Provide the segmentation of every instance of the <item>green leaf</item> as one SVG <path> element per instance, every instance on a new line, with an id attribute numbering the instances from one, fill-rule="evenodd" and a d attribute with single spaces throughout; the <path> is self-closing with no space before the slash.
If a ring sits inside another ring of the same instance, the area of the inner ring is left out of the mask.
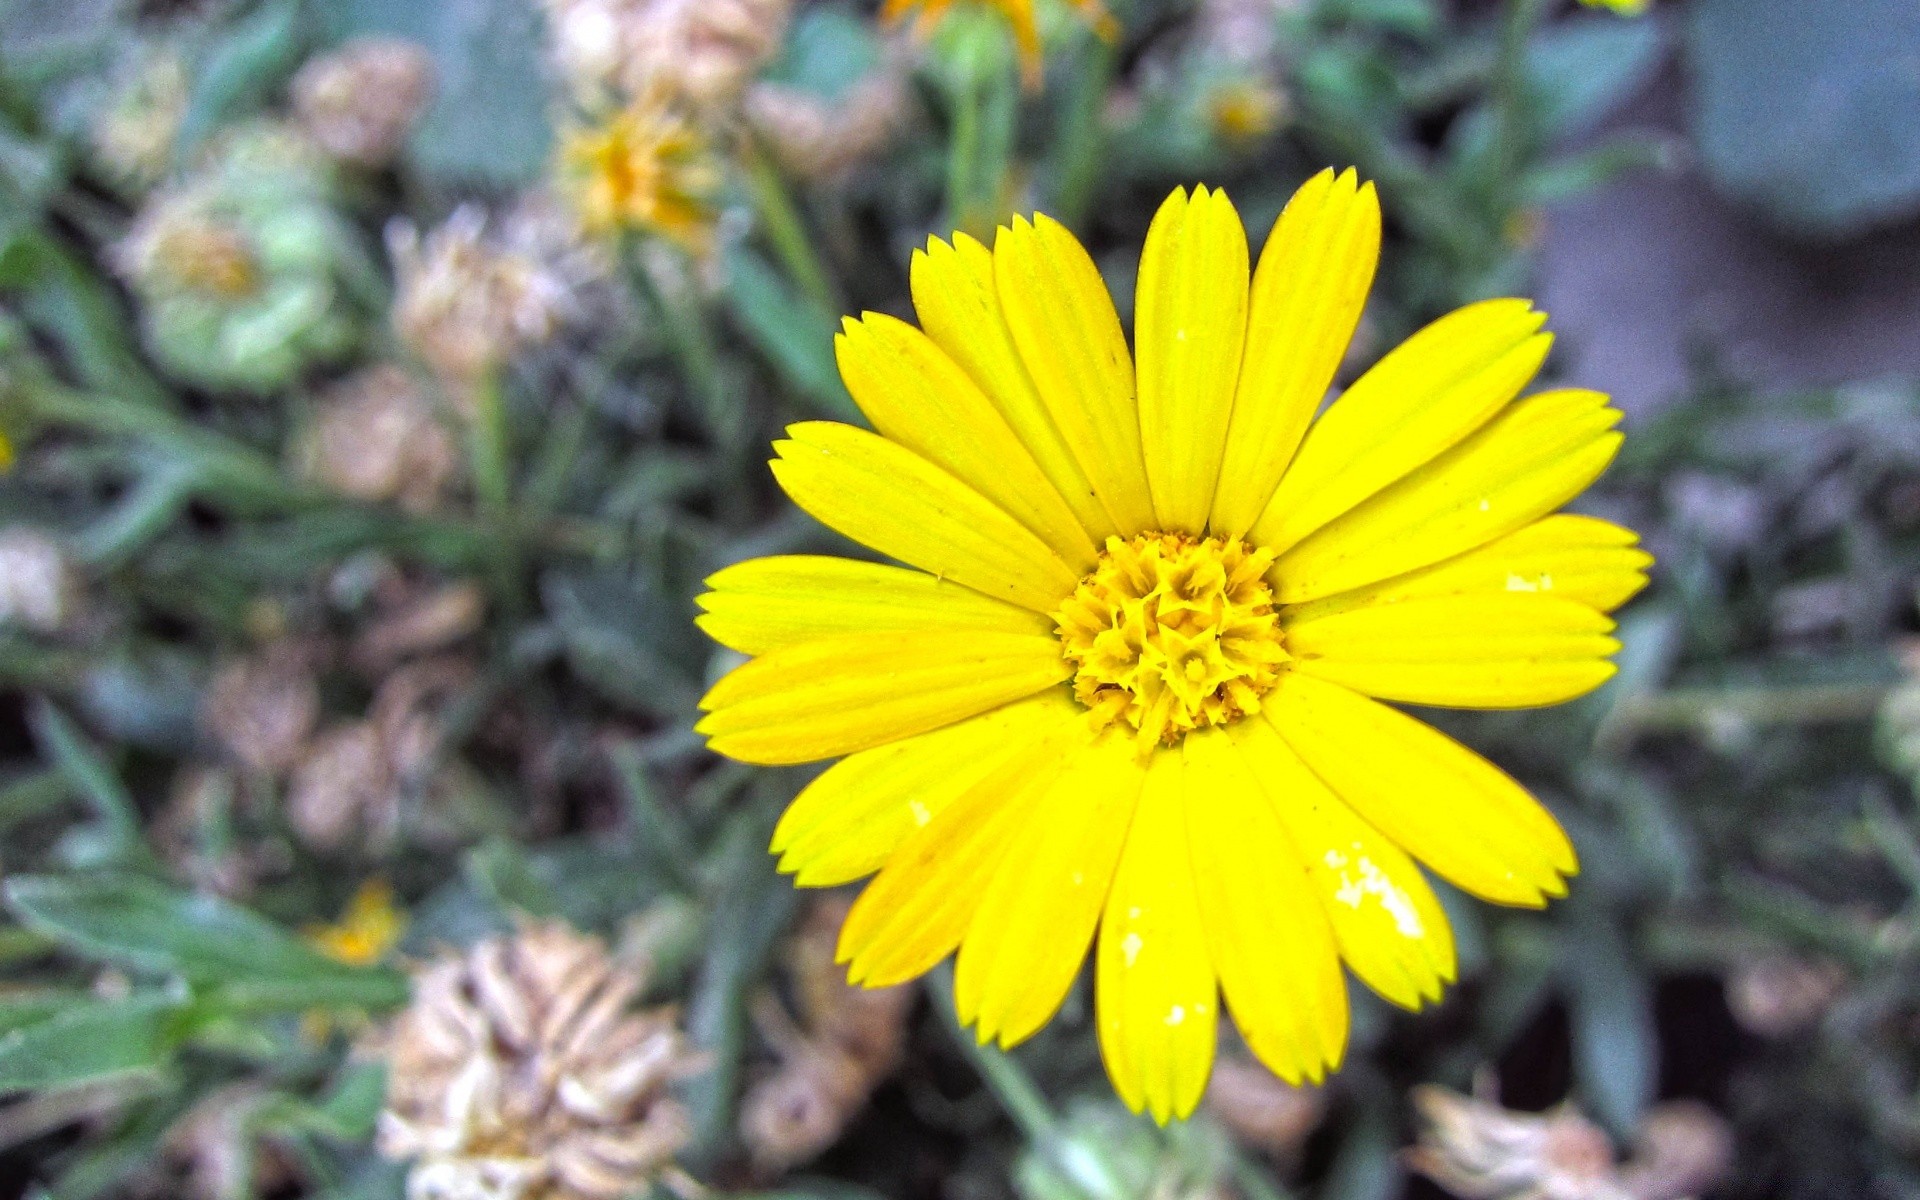
<path id="1" fill-rule="evenodd" d="M 176 154 L 187 155 L 224 120 L 261 107 L 290 76 L 303 58 L 307 41 L 299 0 L 277 0 L 262 5 L 227 28 L 195 71 L 192 88 L 176 141 Z"/>
<path id="2" fill-rule="evenodd" d="M 533 4 L 520 0 L 446 0 L 437 4 L 416 0 L 341 0 L 323 7 L 331 36 L 341 39 L 366 33 L 408 38 L 426 47 L 435 62 L 436 97 L 416 130 L 407 153 L 415 168 L 444 182 L 525 183 L 539 178 L 547 164 L 554 138 L 548 115 L 551 102 L 542 48 L 547 43 Z"/>
<path id="3" fill-rule="evenodd" d="M 217 897 L 186 893 L 138 876 L 24 876 L 12 878 L 5 887 L 6 902 L 25 924 L 79 952 L 145 971 L 176 973 L 193 982 L 218 986 L 217 998 L 228 1009 L 290 1010 L 329 1004 L 380 1006 L 405 1000 L 405 979 L 392 971 L 351 967 L 328 958 L 289 932 L 250 911 Z"/>
<path id="4" fill-rule="evenodd" d="M 1920 43 L 1920 5 L 1907 0 L 1701 0 L 1690 6 L 1686 35 L 1693 84 L 1692 127 L 1708 176 L 1731 197 L 1756 206 L 1790 231 L 1832 237 L 1851 235 L 1920 210 L 1920 71 L 1915 70 L 1911 48 Z"/>
<path id="5" fill-rule="evenodd" d="M 1665 57 L 1666 41 L 1661 23 L 1650 20 L 1623 20 L 1611 15 L 1593 14 L 1556 23 L 1534 40 L 1527 51 L 1527 76 L 1538 129 L 1549 143 L 1588 132 L 1649 81 Z"/>
<path id="6" fill-rule="evenodd" d="M 748 250 L 738 248 L 728 256 L 727 297 L 737 324 L 792 389 L 830 418 L 865 423 L 841 381 L 833 354 L 834 318 L 806 301 L 766 264 Z"/>
<path id="7" fill-rule="evenodd" d="M 0 1034 L 0 1093 L 61 1088 L 132 1074 L 154 1072 L 163 1067 L 186 1029 L 181 1001 L 166 997 L 144 996 L 113 1001 L 75 1000 L 47 1019 Z"/>
<path id="8" fill-rule="evenodd" d="M 131 796 L 97 750 L 59 709 L 44 699 L 36 699 L 29 718 L 42 753 L 49 758 L 73 788 L 93 808 L 104 862 L 128 864 L 140 861 L 148 856 L 141 832 L 138 810 Z"/>
<path id="9" fill-rule="evenodd" d="M 1576 1083 L 1594 1113 L 1617 1137 L 1630 1137 L 1653 1098 L 1657 1083 L 1658 1051 L 1652 1016 L 1652 1000 L 1647 980 L 1631 957 L 1621 932 L 1604 912 L 1592 907 L 1575 913 L 1563 943 L 1562 971 L 1569 1003 Z"/>
<path id="10" fill-rule="evenodd" d="M 810 5 L 798 14 L 787 36 L 783 52 L 765 74 L 770 81 L 815 94 L 827 100 L 838 100 L 880 63 L 880 44 L 871 21 L 832 4 Z"/>

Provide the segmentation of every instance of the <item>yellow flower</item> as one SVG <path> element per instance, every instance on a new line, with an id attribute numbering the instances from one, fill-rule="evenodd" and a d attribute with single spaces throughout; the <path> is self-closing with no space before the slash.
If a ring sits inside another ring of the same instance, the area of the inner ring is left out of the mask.
<path id="1" fill-rule="evenodd" d="M 15 453 L 11 442 L 3 431 L 0 431 L 0 473 L 4 473 L 10 470 L 15 461 Z"/>
<path id="2" fill-rule="evenodd" d="M 384 880 L 373 879 L 366 882 L 357 890 L 337 923 L 313 927 L 308 932 L 308 940 L 329 957 L 352 966 L 371 966 L 382 962 L 400 941 L 406 929 L 407 918 L 395 903 L 393 890 Z"/>
<path id="3" fill-rule="evenodd" d="M 1613 674 L 1610 612 L 1643 586 L 1649 560 L 1626 528 L 1556 511 L 1604 470 L 1621 442 L 1605 395 L 1564 389 L 1518 398 L 1548 354 L 1543 315 L 1516 298 L 1470 304 L 1414 334 L 1314 419 L 1359 318 L 1379 255 L 1380 211 L 1372 185 L 1327 171 L 1303 185 L 1278 220 L 1253 273 L 1241 220 L 1221 191 L 1174 192 L 1151 224 L 1138 275 L 1133 356 L 1096 266 L 1067 229 L 1043 216 L 1000 229 L 992 249 L 961 234 L 915 255 L 910 282 L 922 329 L 878 313 L 847 323 L 837 346 L 843 378 L 877 432 L 822 421 L 792 425 L 771 468 L 794 502 L 830 527 L 916 569 L 807 555 L 750 560 L 712 576 L 700 624 L 718 641 L 754 658 L 711 688 L 699 729 L 718 753 L 768 765 L 846 756 L 797 796 L 772 843 L 801 886 L 835 886 L 878 872 L 850 913 L 837 954 L 868 987 L 910 980 L 957 950 L 957 1009 L 983 1041 L 1017 1044 L 1051 1019 L 1095 940 L 1097 1024 L 1108 1071 L 1126 1103 L 1165 1121 L 1198 1103 L 1212 1062 L 1220 993 L 1254 1054 L 1287 1081 L 1316 1080 L 1343 1058 L 1348 1018 L 1341 962 L 1386 999 L 1412 1010 L 1437 997 L 1456 972 L 1448 921 L 1416 864 L 1493 903 L 1539 907 L 1578 869 L 1573 848 L 1551 815 L 1498 767 L 1380 700 L 1472 708 L 1543 706 L 1587 693 Z"/>
<path id="4" fill-rule="evenodd" d="M 961 0 L 994 9 L 1002 14 L 1009 24 L 1020 57 L 1023 79 L 1029 89 L 1037 88 L 1042 79 L 1043 53 L 1036 12 L 1036 0 Z M 952 6 L 955 0 L 884 0 L 881 19 L 890 23 L 899 21 L 909 12 L 917 10 L 915 31 L 923 35 L 930 31 Z M 1118 25 L 1100 0 L 1069 0 L 1102 39 L 1113 40 L 1118 35 Z"/>
<path id="5" fill-rule="evenodd" d="M 710 201 L 719 184 L 718 168 L 700 131 L 657 98 L 644 98 L 609 114 L 600 124 L 572 129 L 563 135 L 560 153 L 562 172 L 577 219 L 585 232 L 598 237 L 625 232 L 652 232 L 671 238 L 692 252 L 703 252 L 708 244 L 713 217 Z"/>
<path id="6" fill-rule="evenodd" d="M 1604 7 L 1622 15 L 1631 16 L 1645 12 L 1649 6 L 1650 0 L 1581 0 L 1581 3 L 1591 7 Z"/>

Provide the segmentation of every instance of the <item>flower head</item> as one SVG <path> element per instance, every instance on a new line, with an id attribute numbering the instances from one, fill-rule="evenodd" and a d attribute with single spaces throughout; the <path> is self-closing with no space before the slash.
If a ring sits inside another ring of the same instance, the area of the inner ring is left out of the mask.
<path id="1" fill-rule="evenodd" d="M 711 236 L 713 197 L 719 186 L 719 170 L 703 134 L 662 99 L 648 97 L 605 115 L 598 123 L 573 128 L 563 136 L 560 152 L 562 174 L 573 212 L 583 232 L 596 238 L 639 231 L 666 236 L 694 253 L 704 251 Z"/>
<path id="2" fill-rule="evenodd" d="M 370 879 L 357 889 L 337 922 L 308 930 L 309 940 L 324 953 L 335 960 L 354 966 L 371 966 L 384 961 L 398 945 L 407 928 L 407 915 L 397 906 L 392 886 L 382 879 Z"/>
<path id="3" fill-rule="evenodd" d="M 1020 57 L 1023 79 L 1030 89 L 1037 88 L 1042 79 L 1043 51 L 1036 8 L 1038 0 L 959 0 L 964 4 L 972 4 L 997 11 L 1007 21 Z M 911 12 L 916 13 L 915 31 L 924 36 L 953 6 L 956 0 L 885 0 L 881 10 L 883 20 L 896 23 Z M 1118 35 L 1118 25 L 1101 0 L 1071 0 L 1072 6 L 1103 39 L 1112 40 Z"/>
<path id="4" fill-rule="evenodd" d="M 1591 691 L 1613 673 L 1610 612 L 1643 586 L 1648 559 L 1625 528 L 1556 511 L 1606 468 L 1621 441 L 1604 395 L 1569 389 L 1519 397 L 1547 356 L 1544 316 L 1519 299 L 1474 303 L 1419 331 L 1315 418 L 1356 326 L 1376 265 L 1381 217 L 1372 186 L 1327 171 L 1301 187 L 1277 222 L 1254 271 L 1241 221 L 1223 193 L 1175 191 L 1154 219 L 1140 262 L 1132 352 L 1094 262 L 1065 228 L 1043 216 L 1001 229 L 991 248 L 961 234 L 914 256 L 911 285 L 922 329 L 877 313 L 847 323 L 837 346 L 843 378 L 876 432 L 821 421 L 792 425 L 771 468 L 790 497 L 825 524 L 917 570 L 820 556 L 755 559 L 713 575 L 700 623 L 720 642 L 754 658 L 712 687 L 699 728 L 718 752 L 760 764 L 845 757 L 798 796 L 772 845 L 802 885 L 838 885 L 878 872 L 854 906 L 838 947 L 854 981 L 878 987 L 911 979 L 957 951 L 957 1009 L 982 1039 L 1016 1044 L 1051 1019 L 1093 945 L 1098 1027 L 1108 1069 L 1123 1099 L 1161 1119 L 1190 1112 L 1206 1086 L 1222 994 L 1253 1054 L 1288 1082 L 1317 1079 L 1342 1059 L 1348 1023 L 1342 962 L 1384 998 L 1413 1009 L 1437 997 L 1456 969 L 1448 922 L 1416 861 L 1466 891 L 1497 903 L 1539 907 L 1577 870 L 1573 848 L 1551 815 L 1499 768 L 1385 702 L 1503 709 L 1553 703 Z"/>
<path id="5" fill-rule="evenodd" d="M 291 83 L 294 112 L 301 125 L 320 147 L 341 160 L 374 169 L 392 162 L 433 94 L 434 78 L 433 62 L 424 47 L 399 38 L 361 37 L 304 64 Z"/>
<path id="6" fill-rule="evenodd" d="M 778 53 L 791 11 L 793 0 L 542 0 L 552 32 L 552 54 L 561 74 L 581 98 L 594 102 L 609 94 L 630 96 L 664 94 L 708 112 L 735 103 L 756 73 Z"/>

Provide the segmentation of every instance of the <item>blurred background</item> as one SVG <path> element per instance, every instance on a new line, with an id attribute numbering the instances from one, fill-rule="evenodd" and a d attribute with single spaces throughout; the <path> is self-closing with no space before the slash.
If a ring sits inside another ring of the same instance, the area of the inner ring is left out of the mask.
<path id="1" fill-rule="evenodd" d="M 0 1196 L 544 1200 L 735 1196 L 836 1200 L 1920 1198 L 1920 6 L 1909 0 L 1110 0 L 964 0 L 892 15 L 836 0 L 0 0 Z M 1125 315 L 1151 213 L 1176 184 L 1225 185 L 1259 241 L 1293 187 L 1328 164 L 1377 180 L 1388 223 L 1382 271 L 1344 378 L 1442 311 L 1493 294 L 1537 297 L 1559 338 L 1546 377 L 1609 391 L 1628 416 L 1624 456 L 1581 506 L 1639 530 L 1658 559 L 1652 587 L 1622 613 L 1621 674 L 1600 693 L 1553 711 L 1434 718 L 1521 778 L 1572 831 L 1586 870 L 1545 914 L 1453 903 L 1462 979 L 1436 1007 L 1408 1015 L 1358 990 L 1348 1065 L 1322 1088 L 1288 1088 L 1228 1041 L 1202 1113 L 1166 1131 L 1124 1112 L 1101 1073 L 1084 983 L 1048 1030 L 1009 1056 L 971 1046 L 932 986 L 856 993 L 831 962 L 847 895 L 795 892 L 765 851 L 773 821 L 812 773 L 718 762 L 690 732 L 694 700 L 735 661 L 692 626 L 700 578 L 749 555 L 843 548 L 781 499 L 764 466 L 769 440 L 793 419 L 859 419 L 835 373 L 830 339 L 843 312 L 910 313 L 905 269 L 925 238 L 1045 210 L 1088 242 Z"/>

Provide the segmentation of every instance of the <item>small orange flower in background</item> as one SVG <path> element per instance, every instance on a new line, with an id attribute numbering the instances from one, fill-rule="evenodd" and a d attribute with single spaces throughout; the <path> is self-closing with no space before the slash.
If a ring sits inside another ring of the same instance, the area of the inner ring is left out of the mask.
<path id="1" fill-rule="evenodd" d="M 702 132 L 663 99 L 642 98 L 606 114 L 595 123 L 574 127 L 563 134 L 559 152 L 562 179 L 576 219 L 586 234 L 602 238 L 626 232 L 644 232 L 666 236 L 691 252 L 703 252 L 711 239 L 714 195 L 720 186 L 720 171 Z"/>
<path id="2" fill-rule="evenodd" d="M 365 882 L 351 898 L 337 923 L 317 926 L 308 931 L 308 940 L 329 957 L 352 966 L 368 967 L 382 963 L 398 945 L 406 930 L 407 917 L 396 904 L 393 889 L 383 880 L 376 879 Z"/>
<path id="3" fill-rule="evenodd" d="M 990 8 L 1002 14 L 1008 23 L 1020 57 L 1023 81 L 1031 91 L 1042 83 L 1043 53 L 1036 10 L 1037 0 L 959 0 L 964 4 L 970 3 Z M 884 21 L 894 23 L 915 11 L 915 33 L 924 37 L 954 5 L 955 0 L 885 0 L 881 14 Z M 1102 38 L 1111 41 L 1119 35 L 1119 25 L 1099 0 L 1071 0 L 1072 6 Z"/>
<path id="4" fill-rule="evenodd" d="M 699 728 L 716 751 L 750 763 L 789 764 L 845 756 L 795 798 L 772 843 L 801 886 L 836 886 L 878 873 L 851 910 L 837 950 L 855 982 L 877 987 L 909 981 L 957 951 L 956 1007 L 982 1041 L 1018 1044 L 1053 1017 L 1093 947 L 1102 1056 L 1120 1096 L 1163 1121 L 1191 1113 L 1210 1074 L 1222 994 L 1250 1050 L 1285 1080 L 1317 1080 L 1343 1059 L 1349 1015 L 1341 962 L 1386 999 L 1413 1010 L 1435 999 L 1456 973 L 1449 924 L 1418 864 L 1493 903 L 1540 907 L 1578 870 L 1573 847 L 1552 816 L 1509 776 L 1458 743 L 1381 701 L 1497 710 L 1557 703 L 1591 691 L 1614 673 L 1611 612 L 1644 586 L 1649 559 L 1626 528 L 1557 511 L 1603 472 L 1621 443 L 1606 396 L 1574 389 L 1519 396 L 1547 358 L 1545 316 L 1515 298 L 1474 303 L 1431 324 L 1384 358 L 1315 419 L 1360 316 L 1379 258 L 1380 210 L 1372 185 L 1326 171 L 1298 190 L 1251 271 L 1246 231 L 1224 192 L 1176 190 L 1153 221 L 1140 262 L 1132 352 L 1097 267 L 1069 231 L 1044 215 L 1000 229 L 991 248 L 962 234 L 915 254 L 911 282 L 920 328 L 878 313 L 847 321 L 837 346 L 843 379 L 875 431 L 825 421 L 792 425 L 771 468 L 794 502 L 827 525 L 909 567 L 809 555 L 753 559 L 712 576 L 700 623 L 719 642 L 754 658 L 711 688 Z"/>

